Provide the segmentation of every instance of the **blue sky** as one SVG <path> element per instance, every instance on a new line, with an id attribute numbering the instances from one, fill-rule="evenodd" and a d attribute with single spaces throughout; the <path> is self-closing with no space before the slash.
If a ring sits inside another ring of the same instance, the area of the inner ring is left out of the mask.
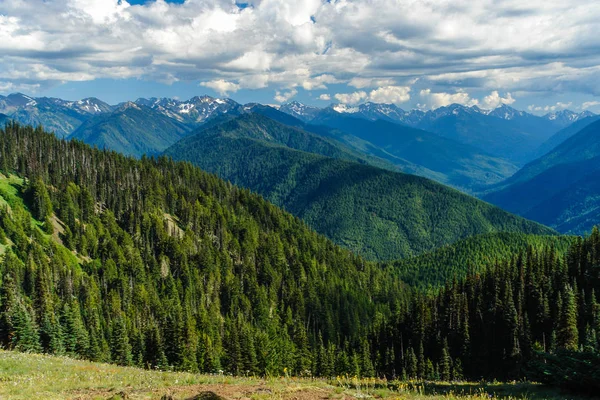
<path id="1" fill-rule="evenodd" d="M 368 101 L 392 103 L 406 109 L 414 108 L 429 109 L 453 103 L 491 108 L 504 104 L 540 114 L 563 109 L 600 111 L 600 44 L 597 33 L 600 8 L 592 2 L 575 0 L 530 0 L 432 1 L 418 0 L 250 0 L 242 2 L 231 0 L 128 0 L 69 0 L 59 1 L 30 0 L 20 2 L 0 1 L 0 95 L 18 91 L 35 96 L 51 96 L 72 99 L 95 96 L 112 104 L 141 97 L 175 97 L 184 99 L 201 94 L 230 97 L 241 102 L 279 103 L 294 100 L 322 106 L 338 101 L 350 105 Z"/>

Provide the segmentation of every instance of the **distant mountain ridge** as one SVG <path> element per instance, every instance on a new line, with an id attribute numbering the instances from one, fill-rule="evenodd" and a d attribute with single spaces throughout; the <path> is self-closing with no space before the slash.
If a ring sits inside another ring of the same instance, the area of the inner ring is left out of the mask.
<path id="1" fill-rule="evenodd" d="M 48 131 L 54 131 L 57 136 L 61 137 L 65 137 L 75 130 L 85 121 L 92 116 L 97 114 L 109 112 L 113 109 L 113 107 L 95 98 L 89 98 L 77 101 L 68 101 L 60 99 L 43 97 L 41 98 L 34 98 L 18 93 L 4 97 L 0 95 L 0 113 L 4 113 L 12 119 L 21 123 L 36 126 L 43 125 Z"/>
<path id="2" fill-rule="evenodd" d="M 157 154 L 184 137 L 190 131 L 185 125 L 150 108 L 133 102 L 122 104 L 111 112 L 94 115 L 67 137 L 71 139 L 77 139 L 94 146 L 110 149 L 125 154 L 139 157 L 145 154 Z"/>
<path id="3" fill-rule="evenodd" d="M 305 122 L 316 123 L 325 116 L 335 113 L 370 120 L 384 120 L 425 130 L 456 141 L 476 147 L 493 156 L 506 158 L 515 163 L 522 164 L 534 158 L 538 148 L 556 132 L 570 124 L 594 115 L 588 111 L 577 113 L 567 110 L 550 113 L 540 116 L 517 110 L 504 104 L 492 110 L 486 110 L 478 107 L 453 104 L 428 111 L 416 110 L 405 111 L 395 105 L 368 103 L 352 106 L 341 104 L 333 104 L 320 110 L 308 107 L 298 102 L 294 102 L 281 106 L 280 110 L 300 118 Z"/>
<path id="4" fill-rule="evenodd" d="M 373 144 L 378 149 L 382 149 L 385 153 L 373 153 L 395 164 L 396 160 L 404 160 L 432 171 L 436 175 L 418 174 L 434 179 L 443 183 L 469 191 L 477 187 L 500 181 L 510 176 L 517 171 L 517 167 L 512 163 L 486 153 L 473 146 L 420 129 L 379 119 L 375 120 L 369 120 L 331 110 L 322 113 L 310 123 L 317 125 L 324 125 L 343 133 L 351 134 L 360 139 Z M 337 139 L 344 141 L 344 134 Z M 366 149 L 366 153 L 372 150 Z"/>
<path id="5" fill-rule="evenodd" d="M 188 100 L 168 98 L 139 98 L 133 103 L 150 109 L 154 113 L 146 112 L 147 118 L 162 117 L 159 122 L 142 119 L 140 114 L 136 118 L 136 124 L 151 127 L 144 136 L 136 126 L 129 124 L 108 128 L 109 116 L 123 104 L 114 106 L 93 98 L 71 101 L 45 97 L 37 98 L 18 93 L 0 97 L 0 112 L 20 123 L 44 127 L 60 137 L 75 137 L 91 139 L 91 145 L 105 142 L 88 129 L 95 123 L 103 119 L 105 131 L 112 131 L 113 139 L 108 140 L 116 150 L 139 156 L 142 150 L 150 154 L 159 152 L 172 143 L 170 138 L 181 138 L 181 129 L 191 131 L 221 116 L 235 116 L 258 111 L 268 113 L 276 110 L 298 120 L 284 121 L 280 114 L 277 121 L 340 141 L 370 157 L 376 157 L 409 173 L 419 174 L 470 192 L 484 185 L 495 184 L 513 174 L 519 166 L 523 165 L 545 151 L 544 147 L 569 136 L 552 136 L 566 125 L 594 118 L 590 112 L 576 113 L 566 110 L 551 113 L 541 117 L 503 105 L 493 110 L 485 110 L 475 106 L 470 107 L 454 104 L 427 111 L 419 110 L 406 111 L 395 105 L 369 102 L 354 106 L 335 104 L 322 108 L 291 102 L 277 107 L 253 103 L 243 105 L 233 100 L 203 96 L 195 96 Z M 398 126 L 396 134 L 408 135 L 395 141 L 396 146 L 403 140 L 403 150 L 389 147 L 390 143 L 382 143 L 380 129 L 392 131 L 391 124 Z M 352 125 L 342 129 L 323 121 L 350 118 L 365 129 L 360 132 Z M 433 143 L 439 144 L 432 147 L 431 156 L 423 158 L 425 146 Z M 307 125 L 329 124 L 328 129 L 312 128 Z M 137 148 L 127 136 L 142 141 Z M 439 148 L 444 140 L 451 140 L 445 144 L 448 150 Z M 439 161 L 435 166 L 430 163 L 437 157 Z M 417 135 L 411 128 L 422 130 Z M 147 136 L 158 133 L 157 139 Z M 172 133 L 160 131 L 172 129 Z M 411 141 L 413 147 L 405 147 Z M 366 125 L 358 120 L 370 122 Z M 440 164 L 443 159 L 448 165 Z M 461 148 L 457 144 L 467 145 Z"/>
<path id="6" fill-rule="evenodd" d="M 210 97 L 211 96 L 196 96 L 186 101 L 182 101 L 168 98 L 153 98 L 147 99 L 141 98 L 136 100 L 135 103 L 143 105 L 153 109 L 182 123 L 197 126 L 216 116 L 224 114 L 231 114 L 238 115 L 243 112 L 243 106 L 240 104 L 230 99 L 222 99 Z"/>
<path id="7" fill-rule="evenodd" d="M 307 122 L 317 117 L 321 112 L 333 110 L 340 113 L 349 114 L 371 120 L 380 119 L 402 123 L 415 127 L 422 123 L 461 112 L 489 116 L 512 121 L 517 117 L 533 117 L 548 121 L 560 129 L 574 122 L 595 115 L 589 111 L 578 113 L 568 110 L 552 112 L 540 117 L 526 112 L 517 110 L 504 104 L 492 110 L 487 110 L 474 106 L 470 107 L 454 104 L 427 111 L 416 109 L 406 111 L 393 104 L 389 104 L 368 102 L 354 106 L 339 104 L 332 104 L 326 107 L 310 106 L 297 101 L 294 101 L 277 106 L 278 110 Z M 139 98 L 133 102 L 156 110 L 183 123 L 192 124 L 199 124 L 218 115 L 230 113 L 240 115 L 246 106 L 228 98 L 219 98 L 204 95 L 191 97 L 188 101 L 172 98 Z M 75 111 L 83 115 L 91 115 L 110 112 L 120 105 L 110 105 L 94 97 L 74 101 L 43 97 L 38 98 L 18 93 L 14 93 L 7 96 L 0 95 L 0 112 L 9 116 L 19 110 L 31 109 L 41 105 L 48 107 L 55 107 Z"/>

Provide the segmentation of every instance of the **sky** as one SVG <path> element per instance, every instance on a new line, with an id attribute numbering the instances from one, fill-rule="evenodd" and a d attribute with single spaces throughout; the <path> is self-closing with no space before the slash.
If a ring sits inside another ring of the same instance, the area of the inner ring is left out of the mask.
<path id="1" fill-rule="evenodd" d="M 112 104 L 141 97 L 171 97 L 184 99 L 203 94 L 232 98 L 237 101 L 276 104 L 296 100 L 321 107 L 333 103 L 357 104 L 364 102 L 393 103 L 404 109 L 430 109 L 454 103 L 490 109 L 503 104 L 538 114 L 564 109 L 600 111 L 600 3 L 586 0 L 279 0 L 69 0 L 0 0 L 0 94 L 20 92 L 33 96 L 50 96 L 73 100 L 94 96 Z"/>

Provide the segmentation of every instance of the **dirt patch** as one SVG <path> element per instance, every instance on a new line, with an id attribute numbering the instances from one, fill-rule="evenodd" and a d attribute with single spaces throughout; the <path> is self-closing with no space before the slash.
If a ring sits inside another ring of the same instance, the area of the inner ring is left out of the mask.
<path id="1" fill-rule="evenodd" d="M 167 388 L 145 389 L 124 389 L 112 390 L 108 389 L 86 390 L 77 391 L 68 398 L 80 400 L 103 399 L 129 399 L 133 400 L 142 399 L 171 400 L 254 400 L 258 399 L 301 400 L 312 400 L 329 399 L 334 394 L 332 390 L 327 390 L 322 388 L 306 386 L 291 386 L 279 388 L 270 387 L 268 384 L 256 385 L 216 384 L 208 384 L 204 385 L 176 386 Z M 339 400 L 346 399 L 356 399 L 354 397 L 341 393 L 334 397 Z"/>
<path id="2" fill-rule="evenodd" d="M 179 238 L 179 239 L 183 238 L 184 234 L 184 231 L 179 227 L 177 218 L 167 213 L 164 213 L 163 216 L 165 223 L 165 227 L 167 232 L 170 236 Z"/>
<path id="3" fill-rule="evenodd" d="M 65 226 L 63 222 L 58 219 L 54 213 L 50 218 L 51 224 L 52 222 L 53 230 L 52 237 L 54 241 L 64 246 L 64 244 L 61 238 L 61 235 L 64 234 L 65 230 Z"/>

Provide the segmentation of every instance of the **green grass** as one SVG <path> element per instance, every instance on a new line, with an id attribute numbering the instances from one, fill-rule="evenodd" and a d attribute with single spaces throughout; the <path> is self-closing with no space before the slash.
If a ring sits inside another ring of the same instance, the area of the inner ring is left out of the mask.
<path id="1" fill-rule="evenodd" d="M 17 202 L 22 203 L 22 198 L 20 194 L 21 189 L 24 184 L 24 180 L 14 175 L 9 175 L 8 177 L 0 173 L 0 206 L 5 205 L 11 205 Z"/>
<path id="2" fill-rule="evenodd" d="M 360 379 L 345 377 L 329 380 L 283 377 L 260 378 L 256 377 L 233 377 L 219 374 L 205 375 L 187 373 L 152 371 L 77 360 L 63 357 L 0 351 L 0 399 L 159 399 L 164 395 L 170 395 L 174 399 L 186 399 L 203 392 L 210 391 L 229 399 L 346 399 L 350 398 L 417 399 L 435 400 L 448 399 L 565 399 L 564 395 L 536 384 L 528 383 L 432 383 L 412 381 L 408 382 L 389 381 L 378 379 Z M 578 398 L 568 395 L 571 400 Z"/>
<path id="3" fill-rule="evenodd" d="M 22 186 L 24 185 L 24 180 L 14 175 L 5 176 L 0 172 L 0 207 L 13 206 L 16 204 L 23 204 L 21 195 L 20 195 Z M 8 246 L 4 244 L 0 243 L 0 257 L 5 253 Z"/>

